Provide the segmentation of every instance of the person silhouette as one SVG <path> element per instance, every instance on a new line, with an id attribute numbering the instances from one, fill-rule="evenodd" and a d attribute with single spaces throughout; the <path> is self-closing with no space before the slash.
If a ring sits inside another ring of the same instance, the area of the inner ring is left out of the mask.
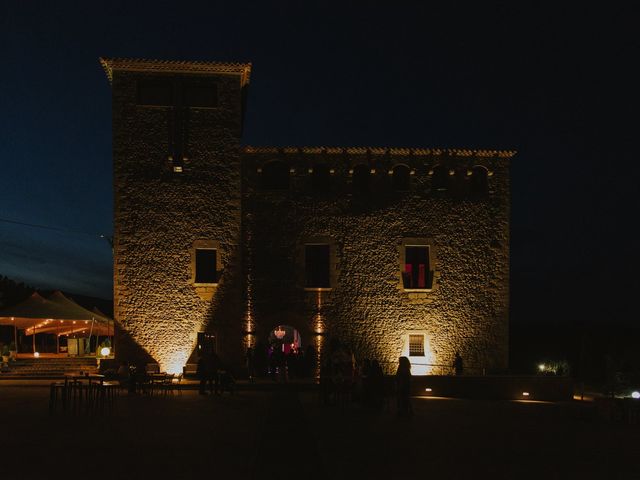
<path id="1" fill-rule="evenodd" d="M 459 353 L 459 352 L 456 351 L 455 355 L 454 364 L 453 364 L 455 375 L 458 376 L 463 374 L 463 360 Z"/>
<path id="2" fill-rule="evenodd" d="M 411 381 L 411 365 L 409 359 L 403 356 L 398 359 L 399 361 L 398 368 L 396 374 L 396 385 L 397 407 L 397 415 L 400 417 L 408 417 L 412 416 L 413 412 L 410 401 Z"/>

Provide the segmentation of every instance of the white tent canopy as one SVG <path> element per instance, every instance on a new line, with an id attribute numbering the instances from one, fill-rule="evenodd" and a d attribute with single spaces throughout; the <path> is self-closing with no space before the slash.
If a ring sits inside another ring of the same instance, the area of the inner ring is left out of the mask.
<path id="1" fill-rule="evenodd" d="M 62 292 L 56 291 L 46 299 L 39 294 L 35 292 L 26 300 L 18 304 L 0 311 L 0 325 L 12 325 L 19 329 L 24 329 L 27 336 L 37 333 L 48 333 L 60 335 L 66 335 L 75 334 L 85 336 L 94 335 L 107 336 L 114 335 L 114 321 L 103 314 L 86 309 L 67 297 Z"/>

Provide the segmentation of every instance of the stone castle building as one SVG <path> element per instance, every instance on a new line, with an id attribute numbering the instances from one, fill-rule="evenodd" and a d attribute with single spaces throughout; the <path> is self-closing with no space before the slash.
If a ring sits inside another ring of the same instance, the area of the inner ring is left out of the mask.
<path id="1" fill-rule="evenodd" d="M 313 345 L 322 353 L 331 337 L 347 342 L 360 358 L 378 358 L 391 369 L 401 354 L 411 357 L 414 373 L 439 373 L 459 351 L 469 368 L 504 370 L 508 359 L 510 161 L 515 151 L 422 148 L 258 147 L 242 145 L 242 126 L 250 64 L 100 59 L 112 86 L 113 114 L 114 210 L 114 313 L 122 331 L 115 348 L 119 356 L 130 359 L 143 354 L 168 371 L 181 371 L 199 342 L 213 341 L 220 355 L 236 365 L 242 365 L 246 347 L 292 329 L 303 346 Z"/>

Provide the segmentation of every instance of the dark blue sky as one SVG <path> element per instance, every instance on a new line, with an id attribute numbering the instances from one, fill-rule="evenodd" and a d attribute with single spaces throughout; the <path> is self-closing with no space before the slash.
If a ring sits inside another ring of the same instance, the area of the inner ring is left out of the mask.
<path id="1" fill-rule="evenodd" d="M 0 274 L 38 286 L 106 297 L 111 295 L 111 249 L 99 234 L 112 234 L 110 87 L 98 62 L 98 56 L 253 62 L 244 143 L 255 145 L 322 145 L 448 147 L 518 149 L 512 170 L 513 215 L 512 222 L 513 316 L 515 320 L 588 316 L 597 319 L 628 319 L 635 314 L 630 301 L 638 288 L 637 223 L 639 167 L 635 148 L 638 77 L 632 72 L 640 52 L 631 9 L 609 5 L 545 6 L 538 2 L 450 2 L 401 1 L 391 2 L 254 2 L 82 1 L 32 2 L 4 0 L 0 7 L 0 159 L 0 219 L 60 228 L 58 232 L 0 221 Z"/>

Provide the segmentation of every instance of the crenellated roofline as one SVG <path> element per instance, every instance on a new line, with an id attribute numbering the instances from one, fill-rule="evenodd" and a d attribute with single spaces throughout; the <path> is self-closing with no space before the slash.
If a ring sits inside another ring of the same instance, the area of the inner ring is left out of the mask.
<path id="1" fill-rule="evenodd" d="M 251 63 L 234 63 L 212 62 L 159 60 L 110 58 L 100 57 L 99 60 L 110 82 L 113 80 L 113 71 L 118 70 L 140 72 L 144 72 L 188 74 L 215 74 L 236 75 L 240 76 L 240 82 L 243 87 L 249 83 L 251 70 Z"/>
<path id="2" fill-rule="evenodd" d="M 366 154 L 374 156 L 383 156 L 387 155 L 396 156 L 439 156 L 462 157 L 505 158 L 513 158 L 518 152 L 514 150 L 496 150 L 474 149 L 452 148 L 414 148 L 392 147 L 329 147 L 325 146 L 311 147 L 266 147 L 244 146 L 242 149 L 244 154 L 335 154 L 333 155 L 347 154 L 351 155 Z"/>

